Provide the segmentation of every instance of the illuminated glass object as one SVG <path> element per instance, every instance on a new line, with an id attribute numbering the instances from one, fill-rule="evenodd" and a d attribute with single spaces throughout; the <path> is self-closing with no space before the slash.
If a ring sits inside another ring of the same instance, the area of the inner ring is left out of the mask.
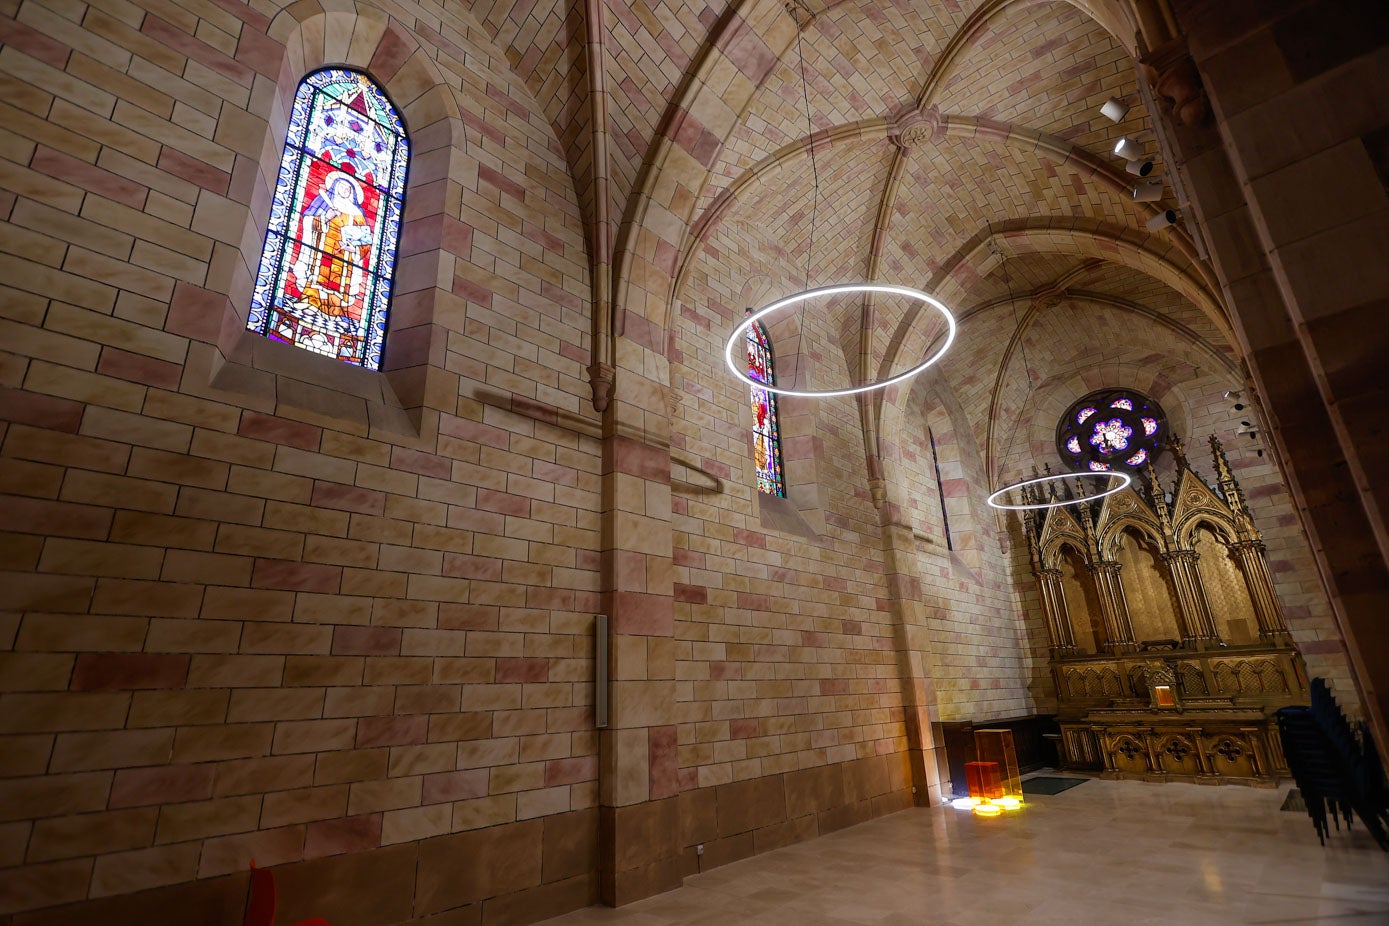
<path id="1" fill-rule="evenodd" d="M 755 385 L 749 389 L 754 422 L 753 442 L 759 492 L 780 497 L 785 497 L 781 446 L 776 395 Z M 758 383 L 775 386 L 775 373 L 770 341 L 764 326 L 758 322 L 749 326 L 746 337 L 746 348 L 749 378 Z"/>
<path id="2" fill-rule="evenodd" d="M 307 75 L 297 88 L 271 209 L 265 245 L 254 288 L 247 327 L 269 338 L 374 370 L 380 368 L 406 183 L 409 145 L 402 119 L 379 86 L 363 73 L 330 67 Z"/>
<path id="3" fill-rule="evenodd" d="M 1126 426 L 1121 419 L 1115 418 L 1096 424 L 1089 440 L 1092 445 L 1103 450 L 1123 450 L 1128 448 L 1128 439 L 1133 433 L 1134 429 Z"/>
<path id="4" fill-rule="evenodd" d="M 1056 445 L 1061 458 L 1069 468 L 1099 472 L 1132 471 L 1155 459 L 1169 436 L 1166 415 L 1155 401 L 1137 392 L 1123 389 L 1105 389 L 1083 396 L 1071 405 L 1062 416 L 1057 426 Z"/>

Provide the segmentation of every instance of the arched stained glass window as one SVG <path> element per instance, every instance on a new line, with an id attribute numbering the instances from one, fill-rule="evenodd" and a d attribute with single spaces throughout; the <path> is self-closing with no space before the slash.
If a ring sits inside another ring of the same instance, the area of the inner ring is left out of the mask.
<path id="1" fill-rule="evenodd" d="M 1068 465 L 1097 472 L 1116 470 L 1136 470 L 1161 452 L 1162 443 L 1168 439 L 1166 415 L 1156 401 L 1131 390 L 1108 389 L 1092 393 L 1073 403 L 1058 423 L 1057 446 L 1062 458 Z"/>
<path id="2" fill-rule="evenodd" d="M 751 405 L 754 419 L 753 442 L 759 492 L 785 498 L 780 435 L 775 394 L 755 386 L 751 388 Z M 764 326 L 759 322 L 749 327 L 746 338 L 749 379 L 769 385 L 776 386 L 774 365 L 769 337 Z"/>
<path id="3" fill-rule="evenodd" d="M 402 119 L 379 86 L 363 73 L 329 67 L 307 75 L 296 92 L 272 205 L 266 241 L 253 293 L 247 328 L 273 339 L 374 370 L 380 367 L 408 166 L 409 145 Z"/>

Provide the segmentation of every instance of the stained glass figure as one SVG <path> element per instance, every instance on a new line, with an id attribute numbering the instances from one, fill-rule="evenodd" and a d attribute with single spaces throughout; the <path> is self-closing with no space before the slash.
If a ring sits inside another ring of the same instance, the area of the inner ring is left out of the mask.
<path id="1" fill-rule="evenodd" d="M 754 385 L 751 389 L 751 405 L 754 419 L 753 442 L 759 492 L 780 497 L 786 496 L 782 465 L 782 453 L 777 412 L 776 395 Z M 770 343 L 765 327 L 760 323 L 755 323 L 748 329 L 746 342 L 749 378 L 772 387 L 776 385 L 774 365 Z"/>
<path id="2" fill-rule="evenodd" d="M 1156 457 L 1167 438 L 1165 412 L 1152 400 L 1131 390 L 1105 389 L 1085 396 L 1073 403 L 1061 418 L 1057 428 L 1057 449 L 1069 466 L 1079 465 L 1094 472 L 1137 469 Z"/>
<path id="3" fill-rule="evenodd" d="M 363 73 L 328 67 L 305 76 L 295 95 L 247 327 L 270 338 L 374 370 L 380 368 L 406 182 L 409 144 L 401 118 L 380 87 Z"/>

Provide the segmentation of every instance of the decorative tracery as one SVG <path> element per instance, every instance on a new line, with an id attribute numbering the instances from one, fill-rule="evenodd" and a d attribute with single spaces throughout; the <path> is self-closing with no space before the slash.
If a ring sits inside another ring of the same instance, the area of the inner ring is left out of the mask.
<path id="1" fill-rule="evenodd" d="M 754 423 L 753 432 L 753 446 L 759 492 L 780 497 L 785 497 L 785 489 L 776 396 L 766 389 L 755 385 L 749 390 Z M 749 379 L 772 387 L 776 385 L 774 363 L 769 338 L 765 328 L 759 321 L 747 328 L 746 347 Z"/>
<path id="2" fill-rule="evenodd" d="M 272 204 L 266 241 L 252 297 L 248 328 L 275 340 L 375 370 L 381 362 L 408 164 L 409 145 L 402 119 L 379 86 L 363 73 L 328 67 L 305 76 L 296 93 Z"/>
<path id="3" fill-rule="evenodd" d="M 1161 443 L 1168 438 L 1165 414 L 1156 402 L 1136 392 L 1112 389 L 1089 394 L 1071 405 L 1058 424 L 1057 446 L 1063 460 L 1072 467 L 1096 472 L 1137 470 L 1158 454 Z"/>

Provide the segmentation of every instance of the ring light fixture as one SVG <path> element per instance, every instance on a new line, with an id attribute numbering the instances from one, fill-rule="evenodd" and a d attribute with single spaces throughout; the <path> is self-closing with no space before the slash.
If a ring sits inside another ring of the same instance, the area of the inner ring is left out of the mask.
<path id="1" fill-rule="evenodd" d="M 747 316 L 731 333 L 726 343 L 725 356 L 727 365 L 735 377 L 747 384 L 774 394 L 812 398 L 823 398 L 852 395 L 887 387 L 911 378 L 940 360 L 953 343 L 957 330 L 956 320 L 952 312 L 943 303 L 926 293 L 908 287 L 886 284 L 857 283 L 853 284 L 838 284 L 805 290 L 780 299 Z M 762 318 L 783 308 L 801 303 L 814 298 L 845 293 L 886 293 L 904 296 L 926 304 L 938 311 L 946 321 L 948 331 L 944 343 L 920 364 L 904 372 L 880 381 L 850 388 L 834 390 L 799 390 L 777 387 L 753 380 L 747 373 L 745 360 L 741 368 L 735 357 L 735 348 L 741 348 L 747 330 Z"/>
<path id="2" fill-rule="evenodd" d="M 1082 472 L 1055 474 L 1037 477 L 1009 485 L 996 491 L 986 499 L 988 505 L 997 509 L 1012 510 L 1036 510 L 1060 507 L 1092 501 L 1121 491 L 1132 483 L 1132 478 L 1128 473 L 1119 471 L 1109 471 L 1091 472 Z M 1032 504 L 1005 504 L 998 501 L 1004 494 L 1032 486 L 1069 478 L 1088 478 L 1119 479 L 1119 483 L 1093 495 L 1071 499 L 1064 499 Z"/>

